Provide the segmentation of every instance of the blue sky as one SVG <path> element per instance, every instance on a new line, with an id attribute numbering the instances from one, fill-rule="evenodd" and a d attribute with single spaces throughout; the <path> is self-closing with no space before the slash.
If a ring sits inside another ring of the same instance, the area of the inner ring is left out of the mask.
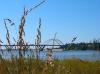
<path id="1" fill-rule="evenodd" d="M 26 37 L 25 35 L 25 40 L 30 43 L 34 43 L 35 38 L 36 36 L 36 32 L 38 25 L 39 17 L 41 17 L 42 21 L 42 30 L 41 28 L 42 34 L 42 43 L 47 40 L 54 37 L 54 35 L 57 31 L 57 38 L 64 42 L 64 43 L 69 42 L 73 39 L 72 38 L 77 36 L 79 38 L 75 41 L 78 42 L 87 42 L 93 39 L 100 39 L 100 0 L 46 0 L 46 2 L 38 8 L 30 13 L 27 17 L 25 27 Z M 0 39 L 6 43 L 5 36 L 6 31 L 5 30 L 4 26 L 3 19 L 8 18 L 9 18 L 15 22 L 15 26 L 8 26 L 10 31 L 11 37 L 12 44 L 13 42 L 12 38 L 15 37 L 16 39 L 18 38 L 17 35 L 18 26 L 20 22 L 21 17 L 23 13 L 23 9 L 25 5 L 26 8 L 30 8 L 34 6 L 43 0 L 0 0 Z"/>

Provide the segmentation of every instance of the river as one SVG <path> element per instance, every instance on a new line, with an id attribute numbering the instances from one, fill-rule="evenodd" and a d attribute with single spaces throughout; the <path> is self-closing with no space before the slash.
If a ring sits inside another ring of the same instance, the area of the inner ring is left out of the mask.
<path id="1" fill-rule="evenodd" d="M 52 53 L 53 57 L 53 58 L 62 60 L 65 59 L 74 59 L 72 58 L 76 59 L 74 58 L 84 60 L 95 61 L 100 60 L 100 51 L 90 50 L 83 50 L 85 51 L 79 50 L 71 50 L 67 51 L 55 51 Z M 18 57 L 18 51 L 0 51 L 0 54 L 3 58 L 7 59 L 11 59 L 11 56 L 16 57 Z M 26 51 L 24 56 L 27 57 L 32 56 L 30 57 L 35 57 L 36 52 L 35 54 L 35 52 L 31 50 L 32 51 L 28 50 L 30 51 Z M 46 54 L 48 53 L 45 51 L 41 51 L 39 55 L 41 60 L 42 58 L 43 60 L 47 58 Z"/>

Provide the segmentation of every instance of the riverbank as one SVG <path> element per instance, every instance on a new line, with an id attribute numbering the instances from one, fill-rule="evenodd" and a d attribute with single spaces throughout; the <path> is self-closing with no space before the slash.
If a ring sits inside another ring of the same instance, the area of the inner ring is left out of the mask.
<path id="1" fill-rule="evenodd" d="M 16 59 L 12 58 L 12 60 L 8 60 L 0 59 L 0 74 L 100 74 L 100 61 L 84 61 L 77 59 L 61 60 L 54 60 L 53 62 L 54 66 L 47 65 L 45 62 L 46 61 L 41 60 L 37 60 L 30 58 L 26 59 L 20 58 L 22 59 Z"/>

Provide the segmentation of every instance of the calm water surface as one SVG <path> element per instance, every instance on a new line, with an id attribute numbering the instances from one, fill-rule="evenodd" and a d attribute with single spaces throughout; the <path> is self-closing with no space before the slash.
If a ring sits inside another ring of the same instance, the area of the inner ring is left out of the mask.
<path id="1" fill-rule="evenodd" d="M 52 54 L 55 59 L 60 59 L 61 60 L 66 59 L 70 59 L 74 58 L 84 60 L 88 60 L 93 61 L 100 60 L 100 51 L 88 50 L 83 51 L 81 50 L 75 50 L 77 51 L 73 50 L 68 50 L 70 51 L 54 51 L 53 54 Z M 18 57 L 18 51 L 8 51 L 10 52 L 6 51 L 2 51 L 4 52 L 0 51 L 0 56 L 1 54 L 3 58 L 7 59 L 11 59 L 11 56 Z M 30 50 L 25 52 L 25 57 L 30 57 L 28 56 L 35 57 L 36 52 L 35 54 L 35 52 L 31 50 L 30 52 Z M 48 53 L 44 51 L 41 51 L 39 55 L 41 60 L 42 58 L 43 60 L 47 58 L 46 54 Z M 23 54 L 24 54 L 24 53 L 23 52 Z"/>

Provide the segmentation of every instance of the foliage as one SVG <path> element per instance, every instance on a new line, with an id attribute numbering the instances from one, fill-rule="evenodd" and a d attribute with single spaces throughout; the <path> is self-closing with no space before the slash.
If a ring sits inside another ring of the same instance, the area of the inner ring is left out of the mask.
<path id="1" fill-rule="evenodd" d="M 77 43 L 65 44 L 65 45 L 60 47 L 60 48 L 68 50 L 74 50 L 72 49 L 77 50 L 100 50 L 100 40 L 95 40 L 97 39 L 93 40 L 92 42 L 86 43 L 85 42 Z"/>

